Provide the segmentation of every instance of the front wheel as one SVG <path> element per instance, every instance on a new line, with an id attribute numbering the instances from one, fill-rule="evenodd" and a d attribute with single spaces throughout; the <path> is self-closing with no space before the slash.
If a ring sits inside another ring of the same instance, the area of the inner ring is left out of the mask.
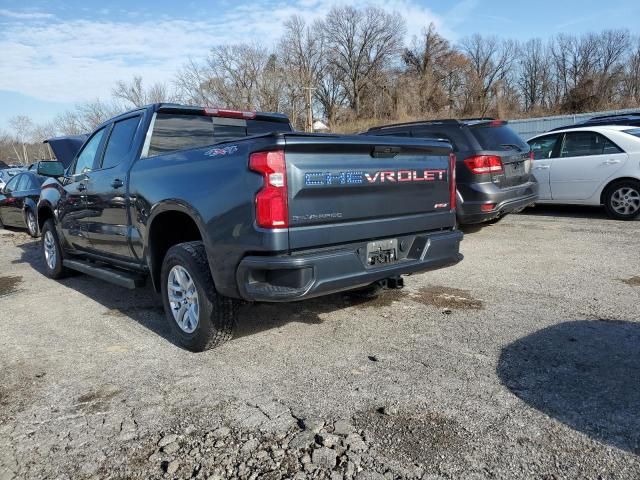
<path id="1" fill-rule="evenodd" d="M 44 224 L 42 230 L 41 249 L 45 267 L 45 272 L 48 277 L 54 279 L 59 279 L 69 275 L 69 270 L 63 266 L 63 258 L 62 251 L 53 220 L 49 219 Z"/>
<path id="2" fill-rule="evenodd" d="M 612 184 L 607 190 L 604 197 L 605 208 L 609 216 L 615 219 L 624 220 L 631 220 L 637 217 L 640 213 L 640 182 L 627 180 Z"/>
<path id="3" fill-rule="evenodd" d="M 188 242 L 171 247 L 164 258 L 161 276 L 163 303 L 167 320 L 178 343 L 189 350 L 199 352 L 213 348 L 231 339 L 237 314 L 237 301 L 219 295 L 215 289 L 203 242 Z"/>

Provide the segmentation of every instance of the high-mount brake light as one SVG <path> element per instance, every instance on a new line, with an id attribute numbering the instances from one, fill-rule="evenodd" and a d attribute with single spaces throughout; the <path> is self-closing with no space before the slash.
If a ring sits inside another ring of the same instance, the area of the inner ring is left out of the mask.
<path id="1" fill-rule="evenodd" d="M 221 117 L 224 118 L 247 119 L 256 119 L 256 112 L 252 111 L 244 111 L 224 109 L 206 107 L 204 109 L 204 113 L 209 116 Z"/>
<path id="2" fill-rule="evenodd" d="M 502 120 L 494 120 L 489 123 L 489 126 L 494 127 L 502 126 L 506 124 L 506 122 Z"/>
<path id="3" fill-rule="evenodd" d="M 285 228 L 289 226 L 287 182 L 285 155 L 283 150 L 273 150 L 275 151 L 256 152 L 250 155 L 249 169 L 263 175 L 264 185 L 255 196 L 256 212 L 256 223 L 259 227 L 272 229 L 277 228 Z"/>
<path id="4" fill-rule="evenodd" d="M 449 173 L 450 191 L 450 209 L 455 211 L 457 204 L 457 199 L 456 176 L 456 163 L 457 159 L 455 154 L 451 153 L 449 156 L 449 167 L 450 175 Z"/>
<path id="5" fill-rule="evenodd" d="M 499 173 L 503 173 L 504 169 L 500 156 L 486 155 L 476 155 L 468 158 L 464 160 L 465 165 L 470 169 L 472 173 L 476 174 Z"/>

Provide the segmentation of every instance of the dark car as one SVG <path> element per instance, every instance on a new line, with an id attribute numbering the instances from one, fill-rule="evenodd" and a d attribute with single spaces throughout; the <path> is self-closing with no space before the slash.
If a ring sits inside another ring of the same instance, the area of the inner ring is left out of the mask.
<path id="1" fill-rule="evenodd" d="M 632 112 L 630 113 L 596 116 L 579 123 L 554 128 L 548 131 L 557 131 L 571 128 L 618 125 L 623 126 L 633 126 L 640 127 L 640 112 Z"/>
<path id="2" fill-rule="evenodd" d="M 22 228 L 26 228 L 31 236 L 37 237 L 39 231 L 36 217 L 37 211 L 37 203 L 40 196 L 41 186 L 45 178 L 32 171 L 26 171 L 13 176 L 0 192 L 0 225 Z"/>
<path id="3" fill-rule="evenodd" d="M 538 197 L 538 185 L 531 171 L 531 159 L 530 147 L 504 121 L 486 118 L 478 119 L 455 120 L 451 119 L 423 121 L 372 128 L 363 135 L 390 136 L 398 136 L 429 139 L 444 139 L 451 143 L 457 159 L 456 172 L 457 196 L 457 216 L 459 224 L 476 224 L 497 219 L 509 213 L 518 212 L 535 203 Z"/>

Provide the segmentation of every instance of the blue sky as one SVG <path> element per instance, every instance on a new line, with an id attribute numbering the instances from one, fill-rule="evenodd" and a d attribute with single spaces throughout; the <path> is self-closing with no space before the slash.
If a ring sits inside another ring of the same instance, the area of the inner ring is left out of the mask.
<path id="1" fill-rule="evenodd" d="M 216 0 L 182 1 L 154 0 L 97 2 L 73 0 L 0 0 L 0 128 L 6 127 L 8 118 L 17 114 L 27 114 L 37 121 L 49 120 L 79 102 L 109 97 L 112 86 L 118 80 L 140 75 L 148 82 L 171 81 L 177 68 L 189 58 L 202 58 L 211 46 L 246 41 L 270 45 L 282 32 L 282 22 L 294 13 L 311 20 L 321 17 L 334 5 L 348 3 L 331 0 Z M 544 38 L 560 33 L 580 33 L 611 28 L 626 28 L 636 35 L 640 32 L 640 0 L 527 1 L 497 0 L 350 0 L 349 4 L 361 5 L 370 4 L 403 13 L 407 21 L 408 37 L 417 33 L 432 20 L 442 33 L 454 42 L 471 33 L 493 34 L 523 40 L 537 36 Z"/>

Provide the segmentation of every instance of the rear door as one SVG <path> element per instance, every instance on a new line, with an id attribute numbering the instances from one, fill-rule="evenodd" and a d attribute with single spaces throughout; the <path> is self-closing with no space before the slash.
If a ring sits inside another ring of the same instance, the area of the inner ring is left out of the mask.
<path id="1" fill-rule="evenodd" d="M 450 207 L 449 145 L 443 142 L 414 140 L 389 137 L 330 137 L 295 135 L 287 135 L 285 152 L 289 198 L 289 236 L 291 249 L 295 249 L 329 245 L 454 227 L 455 213 Z"/>
<path id="2" fill-rule="evenodd" d="M 528 141 L 534 157 L 532 169 L 534 175 L 539 184 L 539 196 L 540 200 L 552 200 L 550 174 L 553 162 L 559 153 L 558 141 L 563 139 L 563 134 L 551 134 Z"/>
<path id="3" fill-rule="evenodd" d="M 580 131 L 578 132 L 569 132 L 564 135 L 559 157 L 553 161 L 550 173 L 552 196 L 554 200 L 562 200 L 575 201 L 586 200 L 595 194 L 599 186 L 623 166 L 627 159 L 627 155 L 616 145 L 600 133 L 592 131 Z"/>
<path id="4" fill-rule="evenodd" d="M 134 142 L 142 116 L 139 114 L 117 120 L 106 134 L 107 137 L 103 153 L 96 158 L 95 168 L 86 174 L 86 210 L 91 213 L 86 218 L 86 226 L 90 250 L 97 253 L 120 257 L 125 260 L 133 257 L 129 242 L 128 200 L 127 191 L 127 172 L 133 158 L 137 153 L 134 147 L 141 143 Z"/>

